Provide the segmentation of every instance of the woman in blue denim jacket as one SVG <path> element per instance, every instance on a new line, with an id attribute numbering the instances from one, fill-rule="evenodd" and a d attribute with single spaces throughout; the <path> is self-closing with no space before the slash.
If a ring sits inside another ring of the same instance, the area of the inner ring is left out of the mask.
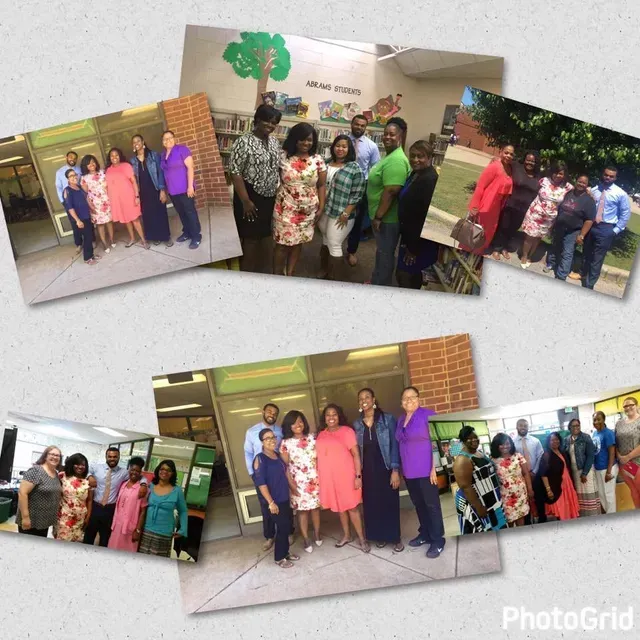
<path id="1" fill-rule="evenodd" d="M 595 455 L 595 446 L 591 437 L 581 431 L 581 424 L 579 419 L 573 418 L 569 424 L 570 434 L 564 440 L 562 444 L 562 450 L 570 460 L 571 475 L 578 497 L 579 517 L 601 515 L 601 507 L 593 467 Z"/>
<path id="2" fill-rule="evenodd" d="M 174 245 L 171 239 L 169 222 L 166 204 L 167 198 L 165 178 L 160 165 L 161 161 L 160 155 L 147 147 L 141 134 L 137 134 L 132 137 L 132 144 L 134 155 L 130 160 L 139 186 L 143 225 L 147 240 L 151 241 L 157 246 L 163 241 L 168 248 Z"/>
<path id="3" fill-rule="evenodd" d="M 368 388 L 363 388 L 358 394 L 360 416 L 353 425 L 360 450 L 360 456 L 362 463 L 362 487 L 365 536 L 368 540 L 375 541 L 378 548 L 382 548 L 389 543 L 394 543 L 394 551 L 399 552 L 404 549 L 401 539 L 399 490 L 400 480 L 399 470 L 400 464 L 398 443 L 395 437 L 396 421 L 393 415 L 383 412 L 376 400 L 374 392 Z"/>

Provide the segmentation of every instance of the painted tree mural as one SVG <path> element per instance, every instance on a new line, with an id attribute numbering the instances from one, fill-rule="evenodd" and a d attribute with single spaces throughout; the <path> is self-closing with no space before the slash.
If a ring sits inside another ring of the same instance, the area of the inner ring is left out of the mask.
<path id="1" fill-rule="evenodd" d="M 286 45 L 285 39 L 279 34 L 270 35 L 264 32 L 240 32 L 241 41 L 228 43 L 222 58 L 231 65 L 235 73 L 243 79 L 252 78 L 257 79 L 256 109 L 262 102 L 262 93 L 266 92 L 269 78 L 275 81 L 284 81 L 288 76 L 291 69 L 291 57 Z"/>

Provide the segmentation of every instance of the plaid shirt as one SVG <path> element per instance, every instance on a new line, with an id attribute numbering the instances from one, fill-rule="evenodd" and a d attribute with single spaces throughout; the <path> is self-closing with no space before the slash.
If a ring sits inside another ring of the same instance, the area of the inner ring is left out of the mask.
<path id="1" fill-rule="evenodd" d="M 362 198 L 365 192 L 366 184 L 364 175 L 362 170 L 356 162 L 352 161 L 347 163 L 336 172 L 329 188 L 324 209 L 324 214 L 331 218 L 336 218 L 340 216 L 349 205 L 356 205 Z M 355 218 L 356 212 L 354 208 L 349 219 Z"/>

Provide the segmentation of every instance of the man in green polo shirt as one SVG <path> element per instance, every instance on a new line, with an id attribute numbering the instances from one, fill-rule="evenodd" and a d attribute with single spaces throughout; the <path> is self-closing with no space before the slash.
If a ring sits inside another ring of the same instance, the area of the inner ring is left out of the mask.
<path id="1" fill-rule="evenodd" d="M 399 240 L 398 197 L 411 171 L 410 164 L 404 152 L 403 147 L 406 124 L 398 118 L 386 125 L 383 136 L 383 144 L 387 155 L 370 170 L 367 191 L 369 214 L 376 239 L 376 258 L 371 284 L 391 286 L 395 263 L 395 252 Z M 400 121 L 405 127 L 401 127 Z"/>

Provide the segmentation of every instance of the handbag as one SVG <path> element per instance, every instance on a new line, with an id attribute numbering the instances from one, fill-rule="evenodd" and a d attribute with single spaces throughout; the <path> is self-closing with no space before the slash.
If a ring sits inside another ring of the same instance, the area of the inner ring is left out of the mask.
<path id="1" fill-rule="evenodd" d="M 473 250 L 483 246 L 485 243 L 485 233 L 483 227 L 472 219 L 472 216 L 468 213 L 466 217 L 457 221 L 450 235 L 453 239 L 457 240 L 460 244 Z"/>
<path id="2" fill-rule="evenodd" d="M 640 466 L 635 461 L 631 460 L 622 466 L 622 470 L 626 473 L 631 477 L 635 478 L 640 470 Z"/>

